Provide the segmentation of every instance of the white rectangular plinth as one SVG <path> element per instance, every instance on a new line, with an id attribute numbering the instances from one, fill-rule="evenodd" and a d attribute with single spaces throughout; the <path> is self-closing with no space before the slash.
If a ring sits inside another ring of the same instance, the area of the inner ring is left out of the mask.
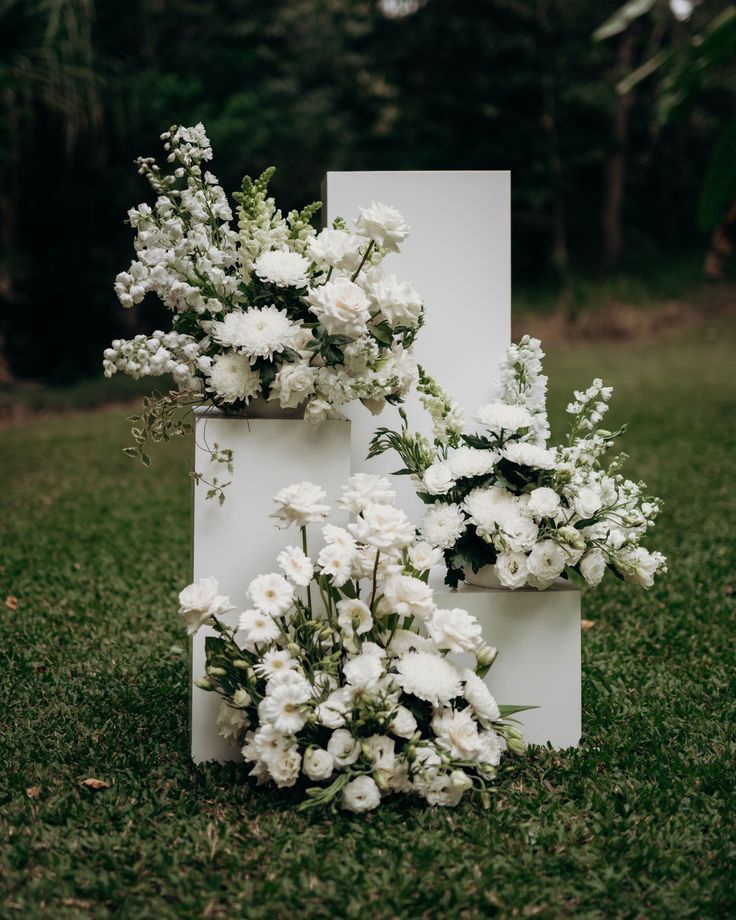
<path id="1" fill-rule="evenodd" d="M 461 607 L 474 615 L 482 626 L 484 640 L 500 651 L 486 679 L 489 688 L 499 704 L 530 705 L 540 707 L 517 715 L 526 741 L 535 744 L 550 744 L 557 749 L 578 746 L 582 725 L 581 700 L 581 658 L 580 591 L 562 579 L 546 591 L 493 589 L 462 585 L 456 592 L 442 585 L 443 572 L 432 572 L 431 583 L 435 589 L 435 602 L 441 608 Z"/>
<path id="2" fill-rule="evenodd" d="M 415 352 L 419 361 L 470 415 L 490 398 L 510 336 L 511 283 L 510 264 L 510 172 L 500 171 L 369 171 L 327 173 L 323 187 L 324 215 L 329 225 L 337 217 L 356 218 L 359 206 L 367 206 L 374 200 L 399 208 L 412 229 L 399 254 L 388 255 L 383 264 L 386 271 L 412 283 L 423 297 L 427 320 L 416 341 Z M 402 465 L 392 452 L 366 462 L 369 441 L 379 425 L 397 426 L 399 421 L 395 408 L 386 408 L 379 418 L 373 418 L 360 404 L 346 408 L 353 425 L 353 471 L 390 473 Z M 413 519 L 419 519 L 423 510 L 408 477 L 400 477 L 393 483 L 398 492 L 398 505 Z M 411 429 L 431 435 L 431 424 L 414 391 L 405 401 Z"/>
<path id="3" fill-rule="evenodd" d="M 276 557 L 285 545 L 300 545 L 298 530 L 283 531 L 269 515 L 274 510 L 273 495 L 288 484 L 308 480 L 321 486 L 328 492 L 328 502 L 333 506 L 350 474 L 350 423 L 346 420 L 329 420 L 316 428 L 301 419 L 241 419 L 198 413 L 196 423 L 195 469 L 210 481 L 214 475 L 221 481 L 233 480 L 225 491 L 226 499 L 222 506 L 214 499 L 206 500 L 207 486 L 203 483 L 194 489 L 193 578 L 213 576 L 218 580 L 220 593 L 228 595 L 237 608 L 229 617 L 232 623 L 247 606 L 246 588 L 256 575 L 277 570 Z M 220 702 L 218 695 L 192 687 L 191 704 L 191 749 L 194 762 L 240 760 L 239 751 L 217 733 L 215 722 Z M 205 666 L 205 636 L 214 634 L 212 630 L 202 629 L 192 639 L 192 677 L 202 676 Z M 211 463 L 204 444 L 234 451 L 234 471 L 231 477 L 224 466 Z M 310 553 L 321 546 L 320 527 L 310 528 Z M 337 511 L 330 520 L 334 523 L 345 524 L 348 515 Z"/>

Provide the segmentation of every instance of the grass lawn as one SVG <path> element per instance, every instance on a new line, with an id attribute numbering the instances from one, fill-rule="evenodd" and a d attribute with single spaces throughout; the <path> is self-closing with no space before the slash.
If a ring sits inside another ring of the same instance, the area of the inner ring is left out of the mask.
<path id="1" fill-rule="evenodd" d="M 736 404 L 733 370 L 736 324 L 723 318 L 683 337 L 646 345 L 599 345 L 555 350 L 547 361 L 557 422 L 571 388 L 599 375 L 616 386 L 611 424 L 629 420 L 630 469 L 667 502 L 655 540 L 670 558 L 671 574 L 648 593 L 611 581 L 584 599 L 584 615 L 596 624 L 583 634 L 584 737 L 580 749 L 561 754 L 538 748 L 502 769 L 490 812 L 467 798 L 457 810 L 431 810 L 414 801 L 395 800 L 365 818 L 296 813 L 289 794 L 254 790 L 241 767 L 193 766 L 188 757 L 188 675 L 186 643 L 176 611 L 176 595 L 189 573 L 190 503 L 186 444 L 156 452 L 150 471 L 125 458 L 119 449 L 128 442 L 125 412 L 119 410 L 59 415 L 2 432 L 0 733 L 0 916 L 98 917 L 305 916 L 368 917 L 470 916 L 713 917 L 734 913 L 734 671 Z M 104 779 L 110 787 L 97 793 L 79 785 L 87 777 Z"/>

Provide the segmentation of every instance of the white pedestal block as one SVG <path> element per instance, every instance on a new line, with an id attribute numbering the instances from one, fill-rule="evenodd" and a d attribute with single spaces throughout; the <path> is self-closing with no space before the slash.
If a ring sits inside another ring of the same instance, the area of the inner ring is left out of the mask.
<path id="1" fill-rule="evenodd" d="M 195 469 L 208 479 L 231 480 L 222 507 L 216 499 L 206 500 L 207 485 L 199 484 L 194 491 L 193 578 L 212 576 L 218 579 L 220 593 L 230 596 L 237 608 L 229 616 L 233 622 L 247 605 L 246 589 L 256 575 L 276 570 L 276 557 L 286 544 L 300 545 L 300 535 L 293 527 L 288 531 L 279 528 L 269 514 L 274 510 L 273 495 L 286 485 L 306 479 L 320 485 L 328 492 L 328 501 L 333 506 L 350 474 L 350 422 L 346 420 L 329 420 L 317 428 L 301 419 L 267 418 L 230 418 L 200 409 L 196 422 Z M 194 762 L 217 760 L 221 762 L 240 759 L 238 750 L 217 734 L 215 722 L 221 697 L 192 686 L 191 701 L 191 749 Z M 192 677 L 202 676 L 205 666 L 205 637 L 213 630 L 201 629 L 192 640 Z M 211 447 L 216 443 L 221 448 L 231 448 L 234 453 L 234 471 L 231 478 L 223 465 L 211 463 L 205 444 Z M 320 547 L 320 526 L 310 527 L 310 554 Z M 346 524 L 347 515 L 337 510 L 331 519 L 333 523 Z"/>
<path id="2" fill-rule="evenodd" d="M 582 726 L 581 701 L 581 660 L 580 591 L 562 579 L 546 591 L 531 589 L 510 590 L 461 585 L 458 591 L 452 591 L 442 584 L 445 570 L 435 570 L 429 580 L 435 590 L 435 601 L 440 608 L 461 607 L 476 616 L 482 627 L 484 640 L 500 651 L 486 679 L 488 686 L 499 703 L 515 705 L 533 705 L 540 707 L 514 716 L 520 721 L 526 742 L 536 744 L 551 743 L 557 750 L 578 745 Z M 472 656 L 468 656 L 468 666 L 472 663 Z"/>

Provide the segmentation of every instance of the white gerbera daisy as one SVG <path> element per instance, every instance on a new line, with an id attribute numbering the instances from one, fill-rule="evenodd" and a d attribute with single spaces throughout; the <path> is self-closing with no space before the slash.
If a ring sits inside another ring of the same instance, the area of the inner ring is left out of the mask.
<path id="1" fill-rule="evenodd" d="M 246 644 L 252 646 L 273 642 L 279 635 L 279 628 L 271 616 L 257 609 L 249 609 L 240 614 L 238 629 L 244 632 Z"/>
<path id="2" fill-rule="evenodd" d="M 234 348 L 248 357 L 252 363 L 259 357 L 271 360 L 275 353 L 280 353 L 283 349 L 294 345 L 299 334 L 300 326 L 290 321 L 285 310 L 280 310 L 274 305 L 243 311 L 236 311 L 226 314 L 222 322 L 212 323 L 212 337 L 220 344 Z"/>
<path id="3" fill-rule="evenodd" d="M 291 606 L 294 599 L 294 588 L 283 576 L 276 573 L 270 573 L 257 576 L 250 584 L 248 588 L 248 596 L 256 607 L 264 613 L 275 616 L 285 613 Z"/>
<path id="4" fill-rule="evenodd" d="M 306 724 L 307 714 L 303 706 L 309 698 L 309 691 L 297 685 L 287 684 L 278 684 L 272 688 L 269 686 L 267 696 L 259 703 L 258 712 L 261 722 L 273 726 L 276 730 L 285 734 L 295 734 Z"/>
<path id="5" fill-rule="evenodd" d="M 254 670 L 260 677 L 272 678 L 287 671 L 296 669 L 299 666 L 297 661 L 287 650 L 273 650 L 264 654 L 259 662 L 254 665 Z"/>
<path id="6" fill-rule="evenodd" d="M 260 377 L 251 367 L 248 358 L 244 356 L 231 351 L 214 357 L 208 371 L 208 390 L 214 394 L 221 402 L 230 403 L 240 400 L 249 400 L 259 394 L 261 390 L 261 382 Z"/>
<path id="7" fill-rule="evenodd" d="M 314 573 L 314 567 L 312 561 L 300 548 L 292 546 L 288 546 L 277 556 L 277 562 L 287 578 L 295 584 L 302 587 L 306 587 L 310 582 Z"/>
<path id="8" fill-rule="evenodd" d="M 329 575 L 334 586 L 341 587 L 350 579 L 352 572 L 352 563 L 354 556 L 354 552 L 347 548 L 338 544 L 328 544 L 319 552 L 318 561 L 322 574 Z"/>
<path id="9" fill-rule="evenodd" d="M 302 288 L 307 286 L 309 281 L 308 271 L 310 264 L 309 260 L 295 252 L 289 251 L 272 250 L 261 254 L 254 262 L 254 271 L 261 280 L 275 285 L 279 287 L 287 287 Z"/>
<path id="10" fill-rule="evenodd" d="M 436 503 L 428 509 L 419 525 L 419 530 L 424 539 L 433 546 L 443 549 L 452 547 L 466 529 L 466 520 L 459 506 L 453 503 Z"/>
<path id="11" fill-rule="evenodd" d="M 454 665 L 441 656 L 419 651 L 409 653 L 400 657 L 396 663 L 397 681 L 405 692 L 431 703 L 435 706 L 448 703 L 453 699 L 462 695 L 459 671 Z"/>

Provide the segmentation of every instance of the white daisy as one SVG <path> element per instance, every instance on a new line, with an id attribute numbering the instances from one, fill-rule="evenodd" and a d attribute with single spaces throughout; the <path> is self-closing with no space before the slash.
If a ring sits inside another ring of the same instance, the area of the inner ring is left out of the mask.
<path id="1" fill-rule="evenodd" d="M 279 684 L 269 691 L 259 705 L 258 712 L 261 722 L 273 726 L 276 730 L 285 734 L 294 734 L 302 729 L 306 722 L 307 714 L 303 706 L 309 698 L 309 692 L 300 687 L 287 684 Z"/>
<path id="2" fill-rule="evenodd" d="M 238 628 L 245 633 L 245 640 L 248 646 L 270 643 L 279 637 L 279 628 L 271 616 L 257 609 L 249 609 L 240 614 Z"/>
<path id="3" fill-rule="evenodd" d="M 286 612 L 292 605 L 294 598 L 294 588 L 283 576 L 276 573 L 271 573 L 257 576 L 250 584 L 248 590 L 248 596 L 256 607 L 261 611 L 272 616 L 280 615 Z"/>
<path id="4" fill-rule="evenodd" d="M 286 671 L 298 668 L 298 662 L 287 650 L 272 650 L 264 654 L 259 662 L 254 665 L 254 671 L 261 677 L 271 678 Z"/>
<path id="5" fill-rule="evenodd" d="M 354 553 L 339 544 L 329 544 L 320 551 L 318 558 L 318 563 L 323 574 L 329 575 L 335 587 L 342 587 L 351 577 Z"/>

